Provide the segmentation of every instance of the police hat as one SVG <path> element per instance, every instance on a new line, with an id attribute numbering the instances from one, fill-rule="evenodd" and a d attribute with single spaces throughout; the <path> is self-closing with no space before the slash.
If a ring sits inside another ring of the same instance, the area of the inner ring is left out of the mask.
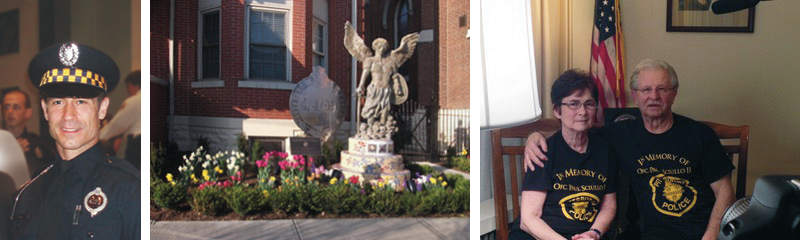
<path id="1" fill-rule="evenodd" d="M 28 70 L 29 77 L 33 85 L 38 87 L 42 97 L 70 97 L 93 98 L 110 91 L 116 86 L 119 80 L 119 70 L 115 62 L 109 56 L 98 50 L 84 45 L 69 43 L 65 43 L 52 46 L 42 51 L 31 60 Z"/>

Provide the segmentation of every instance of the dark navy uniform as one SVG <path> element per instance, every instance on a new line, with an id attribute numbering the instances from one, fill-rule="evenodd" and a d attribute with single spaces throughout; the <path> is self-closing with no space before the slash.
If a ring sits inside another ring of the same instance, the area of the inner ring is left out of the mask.
<path id="1" fill-rule="evenodd" d="M 13 239 L 141 239 L 141 182 L 139 172 L 127 161 L 106 156 L 98 142 L 99 136 L 87 136 L 94 137 L 95 142 L 85 142 L 92 145 L 85 151 L 70 159 L 62 159 L 62 154 L 56 154 L 54 161 L 37 171 L 29 182 L 23 185 L 14 195 L 11 213 L 11 234 Z M 102 98 L 117 85 L 119 78 L 119 70 L 113 59 L 98 50 L 78 44 L 65 43 L 48 48 L 39 53 L 30 63 L 28 72 L 33 85 L 38 86 L 43 100 L 51 98 Z M 99 124 L 99 119 L 84 119 L 92 121 L 87 124 Z M 64 139 L 54 136 L 57 143 Z M 57 145 L 59 151 L 63 150 Z M 54 120 L 52 115 L 50 121 Z"/>
<path id="2" fill-rule="evenodd" d="M 140 176 L 138 171 L 126 161 L 106 156 L 98 143 L 97 144 L 71 161 L 65 161 L 58 157 L 55 161 L 39 171 L 38 175 L 20 189 L 14 196 L 15 202 L 12 212 L 11 233 L 15 239 L 141 239 Z"/>
<path id="3" fill-rule="evenodd" d="M 32 178 L 36 170 L 39 169 L 54 160 L 55 154 L 52 144 L 48 144 L 44 141 L 37 135 L 29 132 L 25 128 L 25 130 L 18 138 L 26 139 L 29 143 L 28 148 L 30 149 L 26 152 L 24 152 L 27 163 Z"/>

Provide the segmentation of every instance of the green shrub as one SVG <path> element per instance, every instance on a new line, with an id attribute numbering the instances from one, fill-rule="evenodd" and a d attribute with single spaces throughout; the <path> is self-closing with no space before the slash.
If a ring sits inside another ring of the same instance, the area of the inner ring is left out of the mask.
<path id="1" fill-rule="evenodd" d="M 392 187 L 384 187 L 376 189 L 369 197 L 370 213 L 377 214 L 383 216 L 396 214 L 400 212 L 400 200 Z"/>
<path id="2" fill-rule="evenodd" d="M 468 172 L 470 171 L 470 160 L 468 157 L 464 156 L 455 156 L 453 157 L 449 157 L 448 160 L 448 165 L 453 168 L 463 171 Z"/>
<path id="3" fill-rule="evenodd" d="M 405 214 L 412 216 L 416 216 L 420 215 L 419 207 L 420 205 L 420 197 L 422 194 L 415 193 L 408 191 L 406 191 L 399 195 L 399 203 L 400 207 Z"/>
<path id="4" fill-rule="evenodd" d="M 151 185 L 152 197 L 153 201 L 159 206 L 163 208 L 170 209 L 175 209 L 182 203 L 186 202 L 186 197 L 187 193 L 186 188 L 180 185 L 174 185 L 167 183 L 157 183 L 153 189 Z"/>
<path id="5" fill-rule="evenodd" d="M 321 164 L 325 166 L 326 168 L 330 168 L 331 165 L 340 161 L 340 154 L 346 147 L 343 141 L 333 139 L 335 140 L 327 142 L 323 145 L 322 150 L 323 154 L 321 162 L 316 163 L 317 165 Z"/>
<path id="6" fill-rule="evenodd" d="M 255 212 L 263 210 L 267 202 L 267 199 L 262 192 L 255 188 L 240 186 L 234 186 L 225 189 L 224 199 L 233 211 L 242 216 Z"/>
<path id="7" fill-rule="evenodd" d="M 329 185 L 325 194 L 326 204 L 327 202 L 325 211 L 335 214 L 349 213 L 353 213 L 353 204 L 355 204 L 357 196 L 359 197 L 358 193 L 348 186 L 344 184 L 336 184 L 332 185 Z"/>
<path id="8" fill-rule="evenodd" d="M 268 203 L 274 211 L 278 212 L 282 212 L 286 214 L 291 213 L 293 209 L 290 209 L 290 204 L 295 201 L 292 197 L 293 192 L 291 190 L 276 188 L 268 190 L 269 196 L 270 194 Z"/>
<path id="9" fill-rule="evenodd" d="M 453 195 L 460 201 L 462 205 L 459 211 L 459 212 L 464 211 L 469 211 L 470 209 L 470 181 L 468 180 L 462 180 L 457 182 L 455 186 L 453 191 Z"/>
<path id="10" fill-rule="evenodd" d="M 328 187 L 321 187 L 316 184 L 308 184 L 304 186 L 306 199 L 304 202 L 308 205 L 303 209 L 307 209 L 309 214 L 317 214 L 322 212 L 326 210 L 326 202 L 327 198 L 326 196 L 328 191 Z"/>
<path id="11" fill-rule="evenodd" d="M 191 191 L 192 199 L 190 204 L 194 210 L 208 216 L 217 216 L 228 211 L 228 207 L 224 198 L 223 197 L 224 193 L 223 190 L 217 187 L 210 186 L 203 189 L 196 189 Z"/>
<path id="12" fill-rule="evenodd" d="M 424 196 L 422 197 L 419 209 L 421 214 L 429 215 L 441 212 L 440 209 L 446 203 L 447 199 L 448 192 L 442 188 L 434 188 L 423 192 Z"/>

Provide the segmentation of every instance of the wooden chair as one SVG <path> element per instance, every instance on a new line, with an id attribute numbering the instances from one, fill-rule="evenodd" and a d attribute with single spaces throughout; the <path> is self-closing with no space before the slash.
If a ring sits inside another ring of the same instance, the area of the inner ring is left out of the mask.
<path id="1" fill-rule="evenodd" d="M 746 184 L 747 162 L 749 135 L 749 125 L 734 126 L 726 125 L 718 123 L 705 121 L 700 121 L 712 128 L 716 133 L 722 142 L 723 148 L 731 161 L 734 161 L 734 155 L 738 155 L 736 180 L 735 185 L 736 200 L 745 196 L 746 192 Z M 738 143 L 731 143 L 727 140 L 738 140 Z"/>
<path id="2" fill-rule="evenodd" d="M 551 135 L 555 132 L 560 129 L 561 125 L 557 119 L 541 119 L 535 122 L 515 127 L 498 129 L 492 131 L 492 161 L 494 194 L 496 229 L 496 239 L 504 240 L 508 239 L 509 229 L 508 213 L 507 210 L 506 179 L 503 155 L 507 155 L 509 159 L 510 180 L 511 184 L 512 212 L 515 219 L 519 217 L 520 210 L 519 205 L 520 187 L 518 181 L 524 173 L 524 169 L 517 170 L 518 161 L 521 163 L 524 159 L 524 146 L 502 146 L 502 138 L 511 138 L 522 139 L 523 144 L 530 133 L 536 131 L 542 132 L 547 136 Z"/>
<path id="3" fill-rule="evenodd" d="M 510 184 L 511 208 L 514 219 L 518 219 L 520 212 L 519 202 L 520 192 L 520 174 L 524 174 L 524 169 L 517 169 L 518 164 L 524 160 L 524 146 L 507 146 L 502 145 L 502 139 L 521 139 L 524 145 L 525 140 L 531 132 L 538 131 L 548 136 L 560 129 L 560 122 L 556 119 L 541 119 L 535 122 L 519 126 L 492 130 L 492 161 L 496 230 L 496 239 L 504 240 L 508 239 L 509 229 L 508 212 L 507 208 L 508 204 L 506 189 L 506 178 L 510 177 Z M 729 158 L 733 161 L 734 155 L 738 155 L 737 176 L 735 191 L 737 199 L 744 197 L 746 186 L 746 175 L 749 129 L 749 125 L 732 126 L 703 121 L 702 123 L 709 125 L 716 133 L 722 141 L 723 147 Z M 503 156 L 508 156 L 508 163 L 510 176 L 505 175 L 505 161 Z M 728 139 L 739 139 L 738 143 L 729 143 Z"/>

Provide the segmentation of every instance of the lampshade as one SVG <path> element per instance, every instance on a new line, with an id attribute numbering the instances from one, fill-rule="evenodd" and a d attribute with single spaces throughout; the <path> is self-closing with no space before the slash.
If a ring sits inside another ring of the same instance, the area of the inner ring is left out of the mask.
<path id="1" fill-rule="evenodd" d="M 478 27 L 470 30 L 478 37 L 472 37 L 471 41 L 477 41 L 475 46 L 479 46 L 480 50 L 478 56 L 472 58 L 471 65 L 476 66 L 471 74 L 476 74 L 481 81 L 483 93 L 480 103 L 481 119 L 480 126 L 481 130 L 519 125 L 537 120 L 542 115 L 538 89 L 535 62 L 532 21 L 530 1 L 508 0 L 479 0 L 479 10 L 472 12 L 479 21 Z"/>

